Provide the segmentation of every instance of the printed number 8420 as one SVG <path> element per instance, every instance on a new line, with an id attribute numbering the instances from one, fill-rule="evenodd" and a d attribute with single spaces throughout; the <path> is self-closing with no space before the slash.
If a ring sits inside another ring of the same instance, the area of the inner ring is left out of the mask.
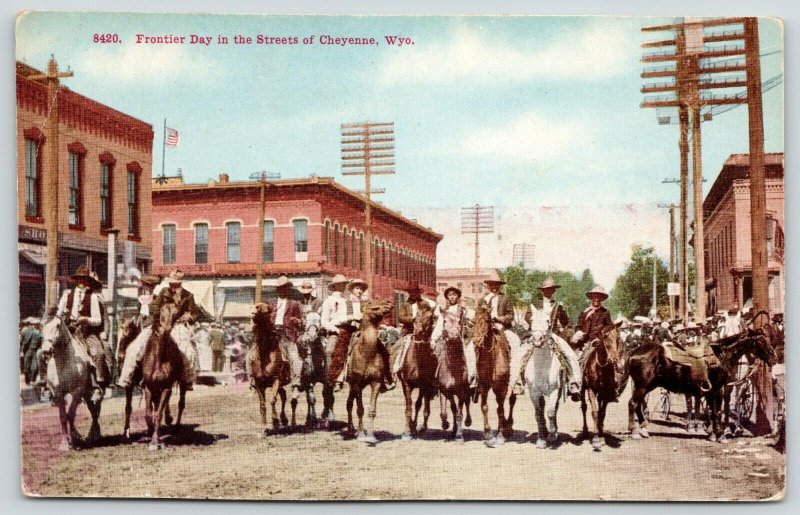
<path id="1" fill-rule="evenodd" d="M 112 34 L 94 34 L 93 39 L 93 43 L 120 43 L 121 41 L 118 34 Z"/>

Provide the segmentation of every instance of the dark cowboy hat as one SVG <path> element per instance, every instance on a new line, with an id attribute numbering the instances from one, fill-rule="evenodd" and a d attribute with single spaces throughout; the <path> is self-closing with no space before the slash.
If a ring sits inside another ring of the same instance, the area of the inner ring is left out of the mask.
<path id="1" fill-rule="evenodd" d="M 140 280 L 140 282 L 144 285 L 148 285 L 154 287 L 160 283 L 161 281 L 160 277 L 156 275 L 144 275 Z"/>
<path id="2" fill-rule="evenodd" d="M 92 282 L 92 278 L 91 277 L 88 269 L 84 266 L 80 266 L 76 271 L 71 277 L 72 280 L 77 282 L 81 280 L 86 282 L 88 284 Z"/>
<path id="3" fill-rule="evenodd" d="M 413 282 L 409 284 L 409 285 L 406 289 L 407 294 L 408 293 L 415 292 L 421 292 L 422 290 L 418 282 Z"/>
<path id="4" fill-rule="evenodd" d="M 603 287 L 599 285 L 595 285 L 591 290 L 586 293 L 586 297 L 590 298 L 595 295 L 603 296 L 603 300 L 607 299 L 609 296 L 608 294 Z"/>
<path id="5" fill-rule="evenodd" d="M 99 278 L 96 272 L 93 271 L 89 273 L 89 287 L 94 290 L 98 292 L 103 289 L 103 285 Z"/>
<path id="6" fill-rule="evenodd" d="M 449 287 L 444 290 L 443 296 L 447 297 L 450 292 L 455 292 L 459 298 L 462 296 L 462 292 L 459 288 L 452 286 Z"/>

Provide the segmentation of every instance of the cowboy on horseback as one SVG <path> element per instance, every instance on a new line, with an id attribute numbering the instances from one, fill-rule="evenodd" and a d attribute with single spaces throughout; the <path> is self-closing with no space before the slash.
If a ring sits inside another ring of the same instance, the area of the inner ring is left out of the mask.
<path id="1" fill-rule="evenodd" d="M 297 339 L 302 332 L 303 314 L 299 302 L 288 297 L 293 288 L 293 283 L 285 276 L 280 276 L 276 284 L 277 299 L 271 312 L 272 322 L 276 334 L 283 359 L 289 363 L 291 376 L 291 386 L 293 390 L 300 388 L 300 378 L 303 362 L 298 352 Z"/>
<path id="2" fill-rule="evenodd" d="M 185 385 L 187 390 L 191 390 L 196 376 L 195 358 L 196 352 L 191 340 L 192 332 L 187 326 L 202 318 L 203 314 L 195 302 L 193 294 L 182 287 L 184 273 L 175 268 L 166 279 L 167 286 L 154 290 L 155 297 L 149 305 L 149 315 L 151 319 L 159 318 L 162 306 L 167 303 L 174 303 L 177 307 L 174 324 L 170 333 L 182 354 L 184 363 L 182 376 L 180 382 Z M 122 389 L 130 386 L 135 371 L 144 356 L 147 343 L 152 331 L 152 327 L 146 327 L 129 346 L 126 353 L 121 373 L 117 383 Z"/>
<path id="3" fill-rule="evenodd" d="M 438 316 L 438 308 L 434 302 L 421 297 L 421 289 L 418 283 L 411 283 L 407 289 L 408 299 L 400 305 L 398 313 L 398 322 L 400 326 L 400 331 L 402 344 L 393 361 L 392 370 L 393 379 L 395 379 L 401 367 L 408 349 L 411 344 L 414 331 L 414 323 L 421 309 L 422 304 L 426 304 L 434 312 L 434 316 Z"/>
<path id="4" fill-rule="evenodd" d="M 86 348 L 90 357 L 90 369 L 93 391 L 91 400 L 95 402 L 102 400 L 106 386 L 109 384 L 111 367 L 111 349 L 99 339 L 103 329 L 103 316 L 99 292 L 102 288 L 102 284 L 95 274 L 91 274 L 86 268 L 81 266 L 71 278 L 75 285 L 74 289 L 64 291 L 58 305 L 56 316 L 65 319 L 68 323 L 73 334 Z"/>
<path id="5" fill-rule="evenodd" d="M 491 276 L 484 281 L 489 291 L 479 302 L 478 306 L 485 307 L 490 313 L 494 329 L 499 332 L 503 332 L 510 347 L 510 389 L 514 395 L 521 395 L 523 391 L 523 383 L 520 378 L 521 363 L 524 352 L 519 337 L 511 329 L 514 318 L 514 312 L 508 299 L 501 289 L 505 281 L 501 280 L 497 272 L 493 270 Z"/>
<path id="6" fill-rule="evenodd" d="M 568 377 L 568 392 L 574 402 L 579 400 L 581 372 L 577 364 L 577 358 L 573 350 L 562 337 L 563 332 L 569 325 L 569 318 L 563 306 L 552 298 L 556 289 L 562 287 L 554 282 L 553 277 L 548 277 L 540 284 L 539 289 L 542 295 L 542 306 L 540 310 L 533 303 L 528 306 L 525 315 L 525 320 L 530 328 L 534 312 L 541 311 L 547 316 L 550 339 L 553 349 Z M 520 370 L 523 375 L 531 353 L 530 349 L 526 353 Z"/>
<path id="7" fill-rule="evenodd" d="M 474 311 L 461 304 L 462 291 L 452 285 L 443 292 L 448 305 L 438 318 L 434 327 L 432 335 L 432 341 L 436 342 L 437 349 L 441 349 L 443 345 L 443 340 L 460 340 L 463 347 L 468 379 L 471 392 L 477 387 L 476 366 L 476 361 L 474 345 L 472 339 L 467 337 L 467 329 L 474 319 L 475 315 Z"/>
<path id="8" fill-rule="evenodd" d="M 575 349 L 582 349 L 579 361 L 583 369 L 592 347 L 592 345 L 586 345 L 600 338 L 604 327 L 613 324 L 609 312 L 602 304 L 609 296 L 605 291 L 603 287 L 599 285 L 595 285 L 586 295 L 589 299 L 591 303 L 580 315 L 577 324 L 577 329 L 570 342 Z"/>

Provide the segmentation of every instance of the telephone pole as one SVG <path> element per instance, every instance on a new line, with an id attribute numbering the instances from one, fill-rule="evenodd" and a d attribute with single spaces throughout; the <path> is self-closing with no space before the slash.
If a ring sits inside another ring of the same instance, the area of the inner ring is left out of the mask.
<path id="1" fill-rule="evenodd" d="M 524 269 L 528 270 L 533 268 L 535 251 L 535 245 L 526 243 L 522 243 L 520 244 L 514 244 L 512 250 L 512 266 L 520 266 Z"/>
<path id="2" fill-rule="evenodd" d="M 60 78 L 73 77 L 73 72 L 68 68 L 66 72 L 59 72 L 57 63 L 52 54 L 46 74 L 39 74 L 28 76 L 29 80 L 46 80 L 49 110 L 45 121 L 48 152 L 46 154 L 45 178 L 43 192 L 44 201 L 47 251 L 45 311 L 56 306 L 58 299 L 58 261 L 59 247 L 58 243 L 59 209 L 58 178 L 59 120 L 58 93 L 60 86 Z"/>
<path id="3" fill-rule="evenodd" d="M 257 256 L 254 303 L 258 304 L 262 301 L 264 249 L 264 229 L 265 207 L 265 192 L 268 185 L 268 179 L 277 179 L 281 177 L 278 173 L 264 171 L 250 174 L 250 179 L 260 180 L 260 193 L 259 216 L 258 226 L 259 228 L 259 237 L 256 238 L 257 244 Z"/>
<path id="4" fill-rule="evenodd" d="M 479 272 L 479 261 L 480 257 L 479 248 L 479 234 L 494 233 L 494 206 L 482 206 L 475 204 L 474 206 L 462 207 L 461 218 L 462 234 L 474 234 L 474 245 L 475 249 L 474 260 L 474 280 L 476 283 Z"/>
<path id="5" fill-rule="evenodd" d="M 361 193 L 365 199 L 365 234 L 367 242 L 365 249 L 367 291 L 373 296 L 373 277 L 374 267 L 372 251 L 371 211 L 372 195 L 386 192 L 382 189 L 373 189 L 371 185 L 371 175 L 386 175 L 395 173 L 394 148 L 394 122 L 368 122 L 341 124 L 342 176 L 363 175 L 365 179 L 365 188 Z"/>
<path id="6" fill-rule="evenodd" d="M 670 245 L 669 278 L 670 283 L 675 283 L 676 265 L 676 248 L 675 225 L 675 209 L 677 206 L 673 203 L 668 204 L 658 204 L 658 208 L 668 208 L 670 215 L 670 232 L 669 239 Z M 673 319 L 675 315 L 675 309 L 673 295 L 668 295 L 670 319 Z"/>

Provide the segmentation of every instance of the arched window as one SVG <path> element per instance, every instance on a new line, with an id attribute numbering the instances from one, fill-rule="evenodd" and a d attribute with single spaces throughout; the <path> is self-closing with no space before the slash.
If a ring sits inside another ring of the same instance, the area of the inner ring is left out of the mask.
<path id="1" fill-rule="evenodd" d="M 239 263 L 241 258 L 240 251 L 241 253 L 241 224 L 238 222 L 226 222 L 227 236 L 227 263 Z"/>
<path id="2" fill-rule="evenodd" d="M 357 247 L 357 234 L 354 228 L 351 233 L 351 240 L 350 238 L 351 246 L 351 268 L 355 269 L 359 268 L 358 262 Z"/>
<path id="3" fill-rule="evenodd" d="M 339 265 L 339 245 L 340 231 L 339 224 L 335 223 L 333 227 L 333 264 Z"/>
<path id="4" fill-rule="evenodd" d="M 362 232 L 359 236 L 359 269 L 362 273 L 365 271 L 365 252 L 364 235 Z"/>
<path id="5" fill-rule="evenodd" d="M 330 233 L 330 221 L 325 220 L 323 240 L 324 246 L 324 254 L 326 262 L 330 262 L 330 245 L 329 241 Z"/>
<path id="6" fill-rule="evenodd" d="M 346 227 L 343 227 L 342 234 L 342 243 L 343 247 L 342 258 L 343 258 L 342 262 L 343 266 L 348 267 L 348 250 L 349 252 L 348 237 L 349 233 Z"/>

